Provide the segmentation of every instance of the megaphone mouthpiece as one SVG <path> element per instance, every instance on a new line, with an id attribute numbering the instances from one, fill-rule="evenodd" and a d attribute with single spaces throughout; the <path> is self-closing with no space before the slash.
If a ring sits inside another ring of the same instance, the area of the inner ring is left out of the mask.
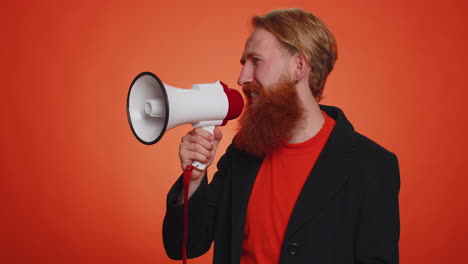
<path id="1" fill-rule="evenodd" d="M 244 102 L 241 94 L 236 90 L 230 88 L 224 83 L 220 81 L 220 83 L 223 87 L 225 93 L 228 99 L 229 104 L 228 111 L 228 112 L 225 119 L 224 120 L 222 125 L 226 125 L 227 121 L 237 118 L 242 112 L 244 106 Z"/>

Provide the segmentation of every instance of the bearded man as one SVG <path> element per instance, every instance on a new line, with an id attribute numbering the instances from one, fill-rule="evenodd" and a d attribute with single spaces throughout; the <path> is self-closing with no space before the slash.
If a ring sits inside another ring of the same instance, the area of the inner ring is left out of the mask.
<path id="1" fill-rule="evenodd" d="M 241 118 L 239 131 L 218 164 L 217 171 L 208 185 L 206 171 L 193 170 L 189 189 L 189 230 L 187 252 L 189 258 L 203 255 L 215 241 L 213 263 L 364 263 L 398 263 L 399 223 L 398 197 L 400 184 L 398 163 L 395 155 L 364 136 L 356 132 L 341 110 L 335 107 L 319 105 L 326 79 L 333 68 L 337 55 L 335 39 L 323 22 L 310 13 L 299 9 L 275 10 L 263 16 L 253 17 L 253 31 L 247 41 L 241 59 L 243 67 L 238 80 L 248 100 L 247 109 Z M 170 258 L 180 259 L 183 234 L 182 179 L 179 179 L 169 192 L 163 234 L 166 252 Z M 222 134 L 218 128 L 213 135 L 197 127 L 182 138 L 179 154 L 183 169 L 195 160 L 210 165 Z"/>

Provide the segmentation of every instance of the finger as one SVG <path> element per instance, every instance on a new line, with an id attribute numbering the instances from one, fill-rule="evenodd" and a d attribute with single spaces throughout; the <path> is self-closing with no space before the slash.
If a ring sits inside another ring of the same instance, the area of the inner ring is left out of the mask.
<path id="1" fill-rule="evenodd" d="M 191 143 L 192 144 L 199 144 L 205 148 L 209 150 L 212 150 L 213 148 L 213 143 L 215 142 L 207 140 L 206 138 L 200 135 L 187 135 L 182 138 L 182 142 L 181 144 Z"/>
<path id="2" fill-rule="evenodd" d="M 190 164 L 191 164 L 196 161 L 197 161 L 204 164 L 208 163 L 209 159 L 208 157 L 202 154 L 195 152 L 191 152 L 187 154 L 186 158 L 189 159 L 186 161 Z"/>
<path id="3" fill-rule="evenodd" d="M 195 128 L 192 135 L 199 135 L 203 137 L 207 140 L 210 141 L 214 141 L 214 136 L 209 132 L 202 128 Z"/>
<path id="4" fill-rule="evenodd" d="M 201 154 L 205 156 L 209 159 L 211 155 L 211 149 L 208 149 L 201 145 L 197 143 L 182 143 L 180 149 L 181 152 L 185 151 L 190 152 L 196 152 Z"/>
<path id="5" fill-rule="evenodd" d="M 195 150 L 191 150 L 187 148 L 183 147 L 182 146 L 179 152 L 180 154 L 181 161 L 185 163 L 187 162 L 191 162 L 195 160 L 197 160 L 203 163 L 211 159 L 212 155 L 211 152 L 205 149 L 194 146 Z"/>

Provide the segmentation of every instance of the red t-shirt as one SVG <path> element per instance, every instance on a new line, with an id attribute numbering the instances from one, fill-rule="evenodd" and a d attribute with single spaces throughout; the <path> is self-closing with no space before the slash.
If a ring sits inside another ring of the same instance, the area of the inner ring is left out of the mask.
<path id="1" fill-rule="evenodd" d="M 246 217 L 242 247 L 241 264 L 247 264 L 278 263 L 279 261 L 281 247 L 288 223 L 297 199 L 302 188 L 329 136 L 335 124 L 334 120 L 323 112 L 325 119 L 324 124 L 319 132 L 313 137 L 305 142 L 296 144 L 287 144 L 277 151 L 266 156 L 257 175 L 248 206 Z"/>

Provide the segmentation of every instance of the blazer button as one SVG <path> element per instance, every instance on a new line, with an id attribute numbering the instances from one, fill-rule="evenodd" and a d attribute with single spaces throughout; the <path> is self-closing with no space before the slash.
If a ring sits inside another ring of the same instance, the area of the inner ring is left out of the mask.
<path id="1" fill-rule="evenodd" d="M 291 255 L 296 255 L 297 253 L 297 247 L 298 247 L 297 243 L 290 243 L 287 248 L 288 253 Z"/>

